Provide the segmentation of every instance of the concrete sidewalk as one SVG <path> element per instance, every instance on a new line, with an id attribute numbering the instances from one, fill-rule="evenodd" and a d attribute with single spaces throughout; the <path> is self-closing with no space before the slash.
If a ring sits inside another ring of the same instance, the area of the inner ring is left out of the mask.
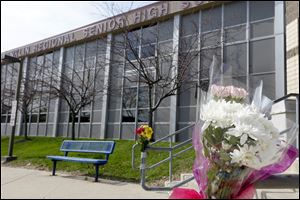
<path id="1" fill-rule="evenodd" d="M 78 198 L 83 199 L 94 198 L 113 199 L 111 198 L 120 199 L 142 199 L 146 198 L 157 199 L 161 198 L 164 199 L 168 198 L 168 192 L 151 192 L 143 190 L 140 185 L 137 184 L 114 181 L 99 179 L 99 183 L 93 182 L 93 177 L 85 181 L 85 177 L 76 177 L 58 172 L 56 176 L 51 176 L 51 172 L 18 168 L 7 167 L 1 166 L 1 199 L 11 198 L 22 199 L 52 198 L 61 199 L 74 199 Z"/>

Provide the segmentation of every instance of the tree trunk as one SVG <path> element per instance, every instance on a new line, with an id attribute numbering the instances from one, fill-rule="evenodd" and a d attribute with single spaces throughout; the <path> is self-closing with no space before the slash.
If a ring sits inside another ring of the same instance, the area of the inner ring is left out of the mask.
<path id="1" fill-rule="evenodd" d="M 25 140 L 28 140 L 28 133 L 27 118 L 28 114 L 26 113 L 24 113 L 23 116 L 23 122 L 25 127 L 24 128 L 24 136 Z"/>
<path id="2" fill-rule="evenodd" d="M 71 134 L 72 140 L 75 140 L 75 120 L 76 114 L 74 113 L 72 113 L 72 125 Z"/>
<path id="3" fill-rule="evenodd" d="M 148 93 L 149 103 L 149 110 L 148 114 L 149 120 L 148 125 L 153 129 L 153 113 L 154 111 L 152 109 L 152 87 L 150 84 Z M 154 142 L 155 140 L 154 133 L 155 135 L 154 130 L 151 138 L 150 141 L 150 142 Z"/>

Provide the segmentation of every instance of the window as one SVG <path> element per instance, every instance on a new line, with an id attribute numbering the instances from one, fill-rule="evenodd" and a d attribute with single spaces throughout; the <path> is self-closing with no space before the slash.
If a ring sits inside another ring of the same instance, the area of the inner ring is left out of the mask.
<path id="1" fill-rule="evenodd" d="M 198 12 L 196 13 L 191 14 L 183 16 L 182 15 L 181 26 L 181 36 L 185 36 L 195 34 L 199 32 L 199 16 Z"/>
<path id="2" fill-rule="evenodd" d="M 250 26 L 250 37 L 253 38 L 261 37 L 271 35 L 275 34 L 274 33 L 274 20 L 272 19 L 270 20 L 254 23 L 253 22 Z"/>
<path id="3" fill-rule="evenodd" d="M 135 112 L 137 111 L 133 110 L 123 110 L 122 115 L 122 122 L 135 122 L 135 114 L 136 116 Z"/>
<path id="4" fill-rule="evenodd" d="M 47 114 L 40 114 L 39 117 L 39 122 L 41 123 L 45 123 L 47 119 Z"/>
<path id="5" fill-rule="evenodd" d="M 246 38 L 246 26 L 244 25 L 240 25 L 242 26 L 232 27 L 234 28 L 229 28 L 224 30 L 225 34 L 225 42 L 228 43 L 239 41 L 245 40 Z"/>
<path id="6" fill-rule="evenodd" d="M 90 112 L 83 112 L 82 110 L 80 117 L 80 122 L 84 123 L 89 122 L 90 122 Z"/>
<path id="7" fill-rule="evenodd" d="M 95 57 L 97 52 L 97 41 L 91 41 L 93 42 L 88 42 L 86 45 L 86 58 L 88 58 Z"/>
<path id="8" fill-rule="evenodd" d="M 250 89 L 254 92 L 253 90 L 259 85 L 261 79 L 263 82 L 263 94 L 267 96 L 267 97 L 271 99 L 275 99 L 275 75 L 273 72 L 273 74 L 255 75 L 251 75 L 250 78 Z"/>
<path id="9" fill-rule="evenodd" d="M 263 72 L 274 71 L 275 69 L 275 43 L 274 39 L 265 39 L 267 40 L 262 40 L 250 42 L 250 73 L 258 73 Z"/>
<path id="10" fill-rule="evenodd" d="M 149 122 L 149 113 L 148 109 L 140 109 L 142 110 L 138 110 L 138 122 Z"/>
<path id="11" fill-rule="evenodd" d="M 131 108 L 135 108 L 136 106 L 137 89 L 138 88 L 125 88 L 123 94 L 123 108 L 126 109 Z"/>
<path id="12" fill-rule="evenodd" d="M 173 18 L 166 21 L 162 22 L 159 23 L 158 34 L 159 34 L 158 37 L 159 41 L 163 41 L 168 40 L 173 38 Z"/>
<path id="13" fill-rule="evenodd" d="M 202 11 L 201 30 L 203 32 L 209 31 L 222 28 L 221 27 L 221 9 L 222 11 L 221 6 L 210 9 L 204 10 Z"/>
<path id="14" fill-rule="evenodd" d="M 156 25 L 152 26 L 154 25 L 146 27 L 144 27 L 142 29 L 142 45 L 147 45 L 153 43 L 155 43 L 157 39 L 158 35 L 157 25 L 156 27 Z"/>
<path id="15" fill-rule="evenodd" d="M 6 123 L 7 115 L 1 115 L 1 123 Z"/>
<path id="16" fill-rule="evenodd" d="M 212 46 L 215 47 L 215 46 L 219 46 L 221 43 L 220 38 L 221 40 L 221 32 L 219 31 L 213 31 L 215 32 L 211 32 L 202 34 L 201 40 L 202 44 L 201 43 L 202 47 Z"/>
<path id="17" fill-rule="evenodd" d="M 231 26 L 239 24 L 246 23 L 246 18 L 247 12 L 246 8 L 247 6 L 247 2 L 245 1 L 238 1 L 236 2 L 231 2 L 224 5 L 224 26 Z"/>
<path id="18" fill-rule="evenodd" d="M 219 48 L 215 48 L 213 49 L 209 49 L 201 50 L 200 57 L 201 55 L 200 62 L 200 77 L 201 79 L 205 78 L 209 78 L 209 69 L 213 59 L 214 54 L 216 57 L 217 65 L 220 66 L 221 56 L 221 49 Z"/>
<path id="19" fill-rule="evenodd" d="M 246 43 L 242 44 L 234 45 L 232 45 L 224 47 L 224 72 L 226 75 L 235 76 L 246 75 L 247 73 L 247 52 Z"/>
<path id="20" fill-rule="evenodd" d="M 250 5 L 250 20 L 251 22 L 254 21 L 269 18 L 274 16 L 274 1 L 249 1 Z"/>

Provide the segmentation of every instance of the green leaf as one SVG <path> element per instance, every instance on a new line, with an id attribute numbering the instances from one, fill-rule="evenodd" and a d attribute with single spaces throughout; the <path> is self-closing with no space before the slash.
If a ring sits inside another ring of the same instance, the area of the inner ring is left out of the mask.
<path id="1" fill-rule="evenodd" d="M 235 145 L 239 144 L 240 138 L 239 137 L 231 136 L 228 142 L 230 142 L 228 143 L 232 145 L 233 146 L 237 146 Z"/>

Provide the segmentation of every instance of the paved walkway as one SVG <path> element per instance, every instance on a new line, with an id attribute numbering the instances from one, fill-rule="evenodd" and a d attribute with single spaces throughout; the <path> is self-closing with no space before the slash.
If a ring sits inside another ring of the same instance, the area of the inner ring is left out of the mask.
<path id="1" fill-rule="evenodd" d="M 90 198 L 100 198 L 109 199 L 113 198 L 118 199 L 136 199 L 151 198 L 164 199 L 168 198 L 168 192 L 151 192 L 143 190 L 138 184 L 136 184 L 99 179 L 99 183 L 93 182 L 93 178 L 89 178 L 85 181 L 85 177 L 75 177 L 57 172 L 57 176 L 51 176 L 51 172 L 8 167 L 1 166 L 1 199 L 8 198 L 22 199 L 26 198 L 30 199 L 45 198 L 49 199 L 53 198 L 60 199 L 60 198 L 67 199 L 74 199 L 78 198 L 83 199 Z"/>
<path id="2" fill-rule="evenodd" d="M 11 198 L 20 199 L 28 198 L 29 199 L 45 198 L 49 199 L 53 198 L 58 199 L 93 199 L 97 198 L 110 199 L 157 199 L 168 199 L 168 192 L 151 192 L 143 190 L 138 184 L 99 179 L 98 183 L 93 182 L 94 178 L 90 177 L 88 178 L 80 176 L 73 176 L 59 172 L 57 172 L 57 176 L 51 176 L 51 172 L 18 168 L 7 167 L 1 166 L 1 199 Z M 281 181 L 282 184 L 275 184 L 276 180 L 268 180 L 259 185 L 256 194 L 255 199 L 299 199 L 299 185 L 297 180 L 292 179 L 289 177 L 285 177 L 276 181 Z M 190 182 L 188 188 L 195 188 L 191 184 Z M 276 188 L 275 185 L 283 185 L 279 188 Z M 295 188 L 291 188 L 290 185 L 295 185 Z"/>

